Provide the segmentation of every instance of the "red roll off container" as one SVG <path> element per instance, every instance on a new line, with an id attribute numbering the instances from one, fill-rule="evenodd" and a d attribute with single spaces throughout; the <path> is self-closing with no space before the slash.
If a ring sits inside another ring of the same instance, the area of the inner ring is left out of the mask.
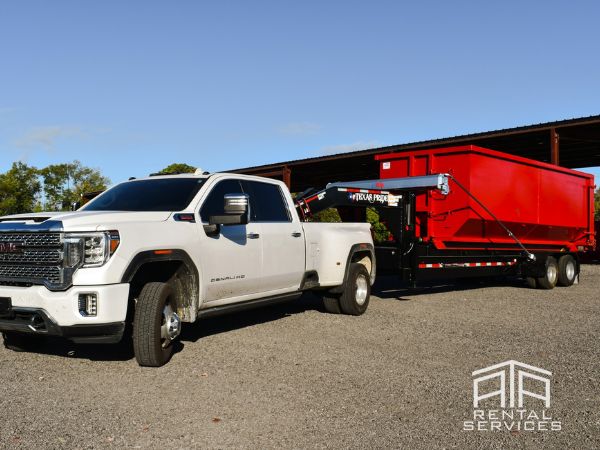
<path id="1" fill-rule="evenodd" d="M 566 251 L 573 252 L 590 249 L 594 246 L 594 175 L 475 146 L 464 146 L 418 151 L 377 155 L 376 159 L 380 162 L 380 175 L 382 179 L 397 178 L 447 173 L 451 175 L 490 210 L 523 244 L 529 251 Z M 519 249 L 516 243 L 490 214 L 462 189 L 450 180 L 450 192 L 447 196 L 435 190 L 428 190 L 415 194 L 415 236 L 431 243 L 438 249 L 478 249 L 482 250 Z"/>
<path id="2" fill-rule="evenodd" d="M 391 239 L 376 246 L 378 270 L 400 273 L 403 279 L 414 284 L 419 280 L 497 275 L 517 275 L 525 278 L 530 286 L 550 289 L 556 285 L 569 286 L 577 282 L 579 273 L 579 252 L 593 249 L 595 245 L 594 226 L 594 175 L 475 146 L 463 146 L 377 155 L 376 159 L 380 162 L 380 181 L 372 180 L 379 189 L 391 189 L 398 185 L 402 209 L 381 211 L 381 219 L 393 233 Z M 430 184 L 438 178 L 444 181 L 445 186 Z"/>

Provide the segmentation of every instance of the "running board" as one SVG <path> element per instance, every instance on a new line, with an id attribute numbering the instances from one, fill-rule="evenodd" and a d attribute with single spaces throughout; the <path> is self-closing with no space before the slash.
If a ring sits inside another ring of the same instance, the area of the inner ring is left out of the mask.
<path id="1" fill-rule="evenodd" d="M 340 187 L 375 190 L 396 190 L 422 188 L 435 188 L 441 191 L 442 194 L 447 195 L 450 191 L 448 174 L 434 174 L 436 175 L 419 176 L 399 178 L 354 181 L 344 182 L 327 183 L 327 188 L 334 187 Z"/>
<path id="2" fill-rule="evenodd" d="M 302 291 L 296 291 L 291 293 L 275 296 L 257 299 L 243 302 L 211 307 L 200 310 L 197 317 L 202 318 L 218 316 L 232 312 L 237 312 L 261 307 L 275 304 L 290 301 L 298 298 L 302 295 Z"/>

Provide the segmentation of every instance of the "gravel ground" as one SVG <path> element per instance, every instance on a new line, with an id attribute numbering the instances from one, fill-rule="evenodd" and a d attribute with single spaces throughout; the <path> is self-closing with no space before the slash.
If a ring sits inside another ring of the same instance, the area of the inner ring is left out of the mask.
<path id="1" fill-rule="evenodd" d="M 204 321 L 184 329 L 182 344 L 170 363 L 159 369 L 139 368 L 126 346 L 74 346 L 60 342 L 47 343 L 38 353 L 16 353 L 0 347 L 0 448 L 90 448 L 94 447 L 171 448 L 265 448 L 278 447 L 311 448 L 369 447 L 422 448 L 600 448 L 600 384 L 598 339 L 600 335 L 600 266 L 584 266 L 580 285 L 548 291 L 530 290 L 517 280 L 494 285 L 460 285 L 431 287 L 415 290 L 399 289 L 393 279 L 380 279 L 367 314 L 359 318 L 325 314 L 318 300 L 310 295 L 298 302 Z M 552 404 L 547 413 L 563 423 L 561 432 L 462 431 L 463 421 L 472 418 L 472 371 L 513 358 L 552 371 Z"/>

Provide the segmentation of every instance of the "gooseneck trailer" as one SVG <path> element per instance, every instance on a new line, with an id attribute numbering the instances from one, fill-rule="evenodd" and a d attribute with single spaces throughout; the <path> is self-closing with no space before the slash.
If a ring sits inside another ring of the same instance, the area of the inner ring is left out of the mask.
<path id="1" fill-rule="evenodd" d="M 377 155 L 380 166 L 380 179 L 329 184 L 325 190 L 297 199 L 297 206 L 305 218 L 323 208 L 338 205 L 374 206 L 378 209 L 381 220 L 391 233 L 389 241 L 376 244 L 377 272 L 399 273 L 402 279 L 413 284 L 423 280 L 504 275 L 516 275 L 524 277 L 532 287 L 551 289 L 556 285 L 569 286 L 577 281 L 579 272 L 579 253 L 594 249 L 594 179 L 592 175 L 475 146 L 462 146 L 447 148 Z"/>

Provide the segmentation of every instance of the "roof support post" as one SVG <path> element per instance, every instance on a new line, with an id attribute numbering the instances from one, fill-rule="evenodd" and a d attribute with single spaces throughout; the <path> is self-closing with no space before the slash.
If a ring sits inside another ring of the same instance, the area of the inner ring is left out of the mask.
<path id="1" fill-rule="evenodd" d="M 282 175 L 283 181 L 290 190 L 291 188 L 291 170 L 287 165 L 282 168 Z"/>
<path id="2" fill-rule="evenodd" d="M 550 128 L 550 147 L 551 155 L 550 159 L 552 164 L 559 165 L 559 136 L 555 128 Z"/>

